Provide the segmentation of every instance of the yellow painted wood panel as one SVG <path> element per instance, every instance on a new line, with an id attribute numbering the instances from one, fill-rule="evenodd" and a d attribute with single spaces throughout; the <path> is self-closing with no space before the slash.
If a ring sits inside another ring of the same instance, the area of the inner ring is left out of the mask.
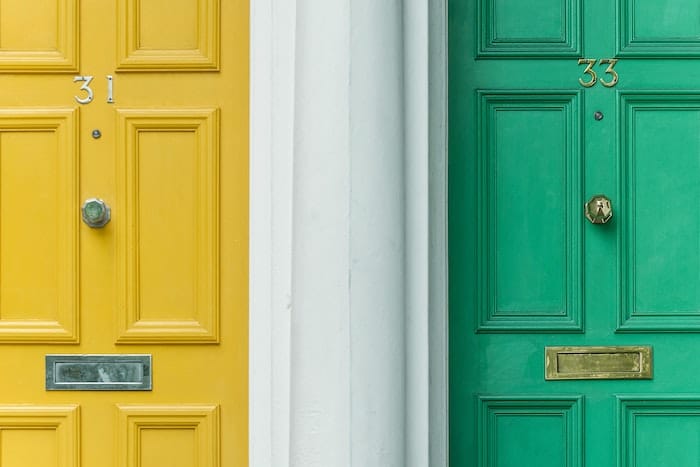
<path id="1" fill-rule="evenodd" d="M 57 40 L 59 23 L 58 19 L 59 7 L 57 0 L 32 0 L 32 7 L 28 9 L 26 0 L 1 0 L 0 5 L 0 49 L 9 50 L 56 50 L 58 46 Z M 29 34 L 27 29 L 29 25 L 34 26 Z"/>
<path id="2" fill-rule="evenodd" d="M 217 109 L 120 110 L 117 199 L 128 214 L 122 221 L 117 221 L 118 275 L 120 301 L 119 312 L 122 324 L 121 341 L 181 342 L 219 341 L 219 301 L 219 223 L 219 122 Z"/>
<path id="3" fill-rule="evenodd" d="M 75 138 L 76 112 L 71 110 L 37 110 L 22 111 L 0 111 L 0 342 L 16 341 L 75 340 L 77 336 L 78 295 L 77 222 L 74 213 L 78 192 L 78 157 Z"/>
<path id="4" fill-rule="evenodd" d="M 198 24 L 196 20 L 199 15 L 199 3 L 204 1 L 195 2 L 188 0 L 140 0 L 137 5 L 138 9 L 138 39 L 139 48 L 145 49 L 180 50 L 191 50 L 197 48 L 199 40 Z"/>
<path id="5" fill-rule="evenodd" d="M 0 464 L 4 467 L 79 467 L 79 407 L 71 405 L 62 405 L 46 406 L 17 405 L 13 406 L 0 406 Z"/>
<path id="6" fill-rule="evenodd" d="M 123 71 L 208 69 L 213 70 L 219 68 L 219 53 L 221 44 L 219 15 L 220 7 L 218 0 L 119 0 L 118 26 L 119 30 L 119 69 Z"/>
<path id="7" fill-rule="evenodd" d="M 0 73 L 17 71 L 28 72 L 43 72 L 48 70 L 65 71 L 77 71 L 79 34 L 78 19 L 78 0 L 34 0 L 29 4 L 23 0 L 0 0 Z"/>

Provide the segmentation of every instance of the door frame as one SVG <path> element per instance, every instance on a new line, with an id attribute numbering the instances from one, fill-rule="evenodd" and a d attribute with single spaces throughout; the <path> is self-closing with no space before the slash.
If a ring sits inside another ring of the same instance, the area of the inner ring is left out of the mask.
<path id="1" fill-rule="evenodd" d="M 294 163 L 294 116 L 303 103 L 295 100 L 295 45 L 297 15 L 304 14 L 305 9 L 296 6 L 304 0 L 250 1 L 250 135 L 249 354 L 249 466 L 289 466 L 292 424 L 290 408 L 290 379 L 294 372 L 289 357 L 292 345 L 290 309 L 293 292 L 293 211 Z M 410 465 L 444 467 L 448 466 L 447 276 L 447 0 L 403 0 L 404 138 L 405 156 L 404 185 L 412 188 L 406 191 L 404 231 L 406 235 L 404 261 L 406 266 L 404 339 L 407 386 L 404 428 L 405 454 Z"/>

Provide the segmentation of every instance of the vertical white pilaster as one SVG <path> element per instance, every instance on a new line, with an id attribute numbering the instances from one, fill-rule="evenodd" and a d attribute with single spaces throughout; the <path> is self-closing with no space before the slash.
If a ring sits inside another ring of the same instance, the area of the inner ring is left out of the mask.
<path id="1" fill-rule="evenodd" d="M 350 287 L 352 462 L 352 467 L 405 467 L 406 378 L 405 337 L 406 301 L 405 297 L 406 201 L 405 192 L 403 28 L 402 1 L 352 0 L 350 18 L 350 161 L 351 165 L 350 228 Z"/>
<path id="2" fill-rule="evenodd" d="M 428 171 L 429 139 L 428 123 L 429 119 L 428 78 L 428 2 L 424 0 L 404 0 L 404 65 L 405 87 L 404 100 L 405 104 L 406 210 L 405 228 L 407 245 L 406 252 L 406 353 L 407 369 L 406 386 L 407 390 L 405 435 L 407 454 L 406 467 L 421 467 L 429 465 L 429 395 L 430 391 L 429 370 L 429 209 L 428 201 L 429 183 Z"/>
<path id="3" fill-rule="evenodd" d="M 294 158 L 295 54 L 296 2 L 283 0 L 256 0 L 250 2 L 251 39 L 250 58 L 250 251 L 249 378 L 249 466 L 289 467 L 290 435 L 291 328 L 292 264 L 292 202 Z"/>
<path id="4" fill-rule="evenodd" d="M 405 358 L 404 353 L 404 235 L 402 14 L 400 1 L 380 2 L 369 0 L 298 0 L 297 17 L 293 273 L 291 439 L 292 465 L 308 467 L 320 466 L 404 467 Z"/>
<path id="5" fill-rule="evenodd" d="M 444 122 L 432 119 L 434 96 L 443 97 L 441 84 L 432 83 L 429 36 L 432 25 L 428 2 L 445 0 L 258 0 L 251 2 L 251 359 L 250 466 L 395 467 L 443 465 L 444 451 L 446 413 L 434 415 L 432 410 L 446 410 L 446 399 L 440 395 L 446 381 L 444 297 L 430 282 L 433 272 L 444 281 L 444 261 L 434 259 L 433 251 L 444 253 L 444 228 L 429 223 L 444 221 L 443 186 L 432 187 L 433 180 L 443 183 L 444 158 L 433 159 L 432 151 L 443 151 L 445 146 L 433 145 L 434 135 L 444 131 Z"/>
<path id="6" fill-rule="evenodd" d="M 290 466 L 301 467 L 349 466 L 351 461 L 350 372 L 351 353 L 350 334 L 350 231 L 349 227 L 350 175 L 349 4 L 348 0 L 297 0 L 296 77 L 294 144 L 294 188 L 291 386 L 291 453 Z"/>

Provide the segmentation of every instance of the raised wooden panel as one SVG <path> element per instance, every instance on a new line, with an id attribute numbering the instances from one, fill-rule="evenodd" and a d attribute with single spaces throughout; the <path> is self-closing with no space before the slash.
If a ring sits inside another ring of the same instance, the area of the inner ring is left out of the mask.
<path id="1" fill-rule="evenodd" d="M 124 214 L 117 220 L 118 244 L 119 342 L 217 342 L 219 337 L 219 244 L 218 111 L 213 109 L 187 110 L 119 110 L 120 145 L 117 170 L 118 188 L 117 192 L 118 210 Z"/>
<path id="2" fill-rule="evenodd" d="M 479 0 L 479 48 L 477 56 L 481 58 L 496 57 L 572 57 L 581 55 L 582 32 L 581 11 L 581 0 L 533 0 L 525 2 L 518 0 Z"/>
<path id="3" fill-rule="evenodd" d="M 700 399 L 694 397 L 676 396 L 618 396 L 619 432 L 618 450 L 619 466 L 624 467 L 692 466 L 697 465 L 700 454 L 700 444 L 698 440 L 700 433 Z"/>
<path id="4" fill-rule="evenodd" d="M 525 396 L 521 397 L 501 396 L 479 396 L 478 439 L 479 467 L 509 467 L 522 465 L 522 460 L 527 459 L 528 465 L 536 465 L 540 467 L 583 467 L 583 396 Z"/>
<path id="5" fill-rule="evenodd" d="M 76 342 L 78 338 L 78 166 L 78 158 L 76 138 L 77 110 L 34 110 L 0 109 L 0 342 Z"/>
<path id="6" fill-rule="evenodd" d="M 79 443 L 80 439 L 79 424 L 79 407 L 72 405 L 65 406 L 0 406 L 0 466 L 5 467 L 79 467 Z"/>
<path id="7" fill-rule="evenodd" d="M 478 332 L 554 331 L 582 332 L 582 159 L 579 144 L 579 93 L 480 92 L 480 133 L 477 189 L 479 195 L 474 220 L 478 228 L 477 243 L 478 264 L 480 271 L 477 287 L 479 314 Z"/>
<path id="8" fill-rule="evenodd" d="M 219 408 L 214 405 L 150 405 L 138 406 L 118 405 L 117 450 L 118 460 L 116 465 L 123 467 L 219 467 L 220 430 L 219 425 Z"/>
<path id="9" fill-rule="evenodd" d="M 32 0 L 31 6 L 24 0 L 0 0 L 0 72 L 48 72 L 53 71 L 74 72 L 78 70 L 78 0 Z"/>
<path id="10" fill-rule="evenodd" d="M 622 301 L 619 322 L 619 331 L 700 331 L 700 290 L 694 286 L 700 276 L 700 221 L 697 201 L 700 197 L 700 161 L 698 157 L 700 126 L 700 94 L 668 93 L 626 93 L 622 95 L 622 106 L 621 197 L 617 211 L 620 215 L 620 252 Z"/>
<path id="11" fill-rule="evenodd" d="M 619 4 L 620 13 L 618 17 L 621 22 L 618 29 L 619 33 L 618 44 L 618 56 L 646 57 L 700 57 L 700 2 L 680 2 L 672 0 L 621 0 Z"/>
<path id="12" fill-rule="evenodd" d="M 213 70 L 217 70 L 219 66 L 219 0 L 119 0 L 118 33 L 118 70 L 123 71 Z"/>

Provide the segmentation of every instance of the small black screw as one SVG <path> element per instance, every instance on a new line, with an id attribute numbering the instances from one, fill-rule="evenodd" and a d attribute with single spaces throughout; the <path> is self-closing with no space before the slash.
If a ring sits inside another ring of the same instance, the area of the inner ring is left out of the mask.
<path id="1" fill-rule="evenodd" d="M 603 113 L 601 111 L 597 111 L 594 113 L 594 117 L 596 121 L 601 121 L 604 117 Z"/>
<path id="2" fill-rule="evenodd" d="M 92 131 L 92 137 L 95 139 L 99 139 L 101 136 L 101 132 L 97 129 L 96 129 Z"/>

